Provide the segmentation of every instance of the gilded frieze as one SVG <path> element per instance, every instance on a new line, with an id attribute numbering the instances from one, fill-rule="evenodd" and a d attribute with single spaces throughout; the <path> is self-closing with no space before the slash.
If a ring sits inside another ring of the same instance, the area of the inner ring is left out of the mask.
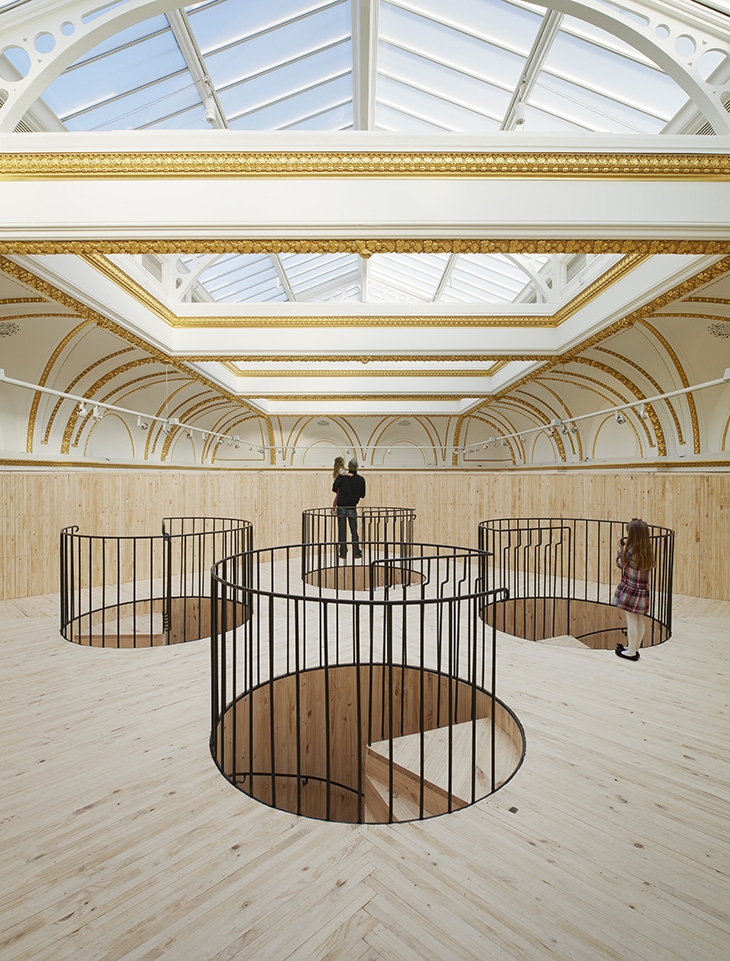
<path id="1" fill-rule="evenodd" d="M 268 238 L 198 238 L 114 239 L 108 238 L 25 240 L 8 239 L 0 240 L 0 254 L 15 255 L 71 254 L 80 256 L 100 254 L 232 254 L 331 254 L 344 253 L 357 254 L 366 259 L 375 254 L 428 254 L 441 253 L 474 254 L 509 253 L 562 254 L 631 254 L 651 256 L 660 254 L 727 255 L 730 245 L 727 240 L 661 238 L 643 239 L 627 236 L 611 238 L 447 238 Z"/>
<path id="2" fill-rule="evenodd" d="M 425 177 L 562 179 L 681 180 L 724 181 L 730 177 L 730 159 L 726 154 L 647 153 L 510 152 L 496 153 L 459 151 L 455 152 L 333 151 L 249 151 L 126 152 L 6 152 L 0 156 L 0 178 L 7 180 L 187 178 L 323 178 Z"/>

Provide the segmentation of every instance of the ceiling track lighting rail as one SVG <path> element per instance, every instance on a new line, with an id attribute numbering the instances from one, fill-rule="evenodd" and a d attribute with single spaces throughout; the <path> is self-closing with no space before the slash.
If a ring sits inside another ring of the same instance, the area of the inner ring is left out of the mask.
<path id="1" fill-rule="evenodd" d="M 453 448 L 452 454 L 466 454 L 488 449 L 490 445 L 507 447 L 509 439 L 523 441 L 527 436 L 544 431 L 550 435 L 574 433 L 578 432 L 577 422 L 596 417 L 613 415 L 618 424 L 626 423 L 626 413 L 633 410 L 642 421 L 648 420 L 647 406 L 659 401 L 730 383 L 730 368 L 726 368 L 721 378 L 628 403 L 564 419 L 554 418 L 547 424 L 490 438 L 485 442 Z M 215 439 L 218 445 L 224 444 L 239 449 L 242 442 L 240 436 L 220 433 L 183 423 L 178 418 L 150 415 L 104 402 L 93 402 L 84 397 L 8 377 L 0 367 L 0 381 L 31 390 L 77 401 L 79 416 L 87 416 L 91 405 L 91 415 L 98 423 L 108 410 L 135 416 L 140 430 L 147 430 L 153 421 L 162 424 L 161 430 L 168 435 L 174 427 L 182 428 L 188 437 L 192 438 L 194 432 L 200 434 L 203 442 L 209 437 Z M 432 451 L 434 446 L 389 444 L 389 445 L 368 445 L 361 450 L 362 460 L 379 450 L 385 451 L 386 455 L 391 454 L 393 450 L 406 449 Z M 256 449 L 260 454 L 280 451 L 282 458 L 286 458 L 287 453 L 293 454 L 303 448 L 292 445 L 256 445 Z M 252 445 L 248 445 L 248 450 L 252 451 Z"/>

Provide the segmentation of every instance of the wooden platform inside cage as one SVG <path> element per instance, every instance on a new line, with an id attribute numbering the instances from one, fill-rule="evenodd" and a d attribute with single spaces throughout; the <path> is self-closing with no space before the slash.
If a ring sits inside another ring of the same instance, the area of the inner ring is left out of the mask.
<path id="1" fill-rule="evenodd" d="M 483 616 L 487 623 L 492 624 L 492 613 L 496 610 L 496 629 L 523 639 L 554 641 L 561 637 L 573 639 L 568 644 L 575 646 L 573 641 L 595 650 L 613 650 L 617 643 L 625 643 L 626 622 L 621 610 L 609 604 L 580 599 L 571 599 L 546 597 L 508 599 L 484 609 Z M 666 639 L 666 629 L 656 622 L 652 625 L 647 618 L 646 638 L 653 630 L 657 633 L 653 643 L 659 643 Z"/>
<path id="2" fill-rule="evenodd" d="M 389 747 L 392 734 L 397 791 L 394 820 L 418 818 L 421 774 L 426 783 L 424 817 L 456 809 L 490 793 L 492 697 L 465 682 L 414 668 L 394 667 L 391 689 L 390 669 L 375 665 L 319 669 L 282 677 L 240 698 L 227 712 L 219 732 L 224 773 L 251 797 L 280 809 L 326 820 L 357 822 L 362 808 L 358 802 L 362 794 L 365 820 L 382 822 L 383 801 L 389 794 Z M 495 701 L 497 786 L 509 778 L 520 764 L 524 745 L 519 724 L 503 705 Z M 449 768 L 447 748 L 449 736 L 452 740 L 452 762 Z M 424 765 L 421 769 L 421 729 L 424 733 Z M 477 722 L 471 724 L 472 698 Z M 453 723 L 449 732 L 449 707 Z"/>
<path id="3" fill-rule="evenodd" d="M 163 601 L 159 599 L 125 603 L 79 617 L 71 625 L 71 639 L 74 643 L 94 647 L 127 649 L 156 647 L 177 644 L 210 636 L 212 606 L 210 597 L 194 598 L 173 598 L 170 607 L 169 631 L 164 631 Z M 226 606 L 228 629 L 241 625 L 247 618 L 247 608 L 229 601 Z M 219 618 L 223 613 L 223 608 L 219 605 Z"/>
<path id="4" fill-rule="evenodd" d="M 346 591 L 367 591 L 373 588 L 382 588 L 386 586 L 414 586 L 423 583 L 422 573 L 409 569 L 407 561 L 387 565 L 377 564 L 364 564 L 355 559 L 355 563 L 343 560 L 341 564 L 334 567 L 327 567 L 308 572 L 303 579 L 308 584 L 326 589 Z"/>

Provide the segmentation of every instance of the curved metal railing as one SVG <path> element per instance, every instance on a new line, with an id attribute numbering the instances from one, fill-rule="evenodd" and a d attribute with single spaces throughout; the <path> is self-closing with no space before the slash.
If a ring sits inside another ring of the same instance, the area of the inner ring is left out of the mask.
<path id="1" fill-rule="evenodd" d="M 624 641 L 625 620 L 621 611 L 611 604 L 620 575 L 615 560 L 619 540 L 625 536 L 628 522 L 622 521 L 568 518 L 511 518 L 485 520 L 479 524 L 479 548 L 491 555 L 484 563 L 484 579 L 491 589 L 508 588 L 510 599 L 495 605 L 496 625 L 499 630 L 532 640 L 569 636 L 592 648 L 609 649 Z M 649 525 L 656 563 L 650 577 L 650 606 L 643 646 L 648 647 L 662 642 L 671 636 L 674 532 L 666 528 Z"/>
<path id="2" fill-rule="evenodd" d="M 210 517 L 170 517 L 162 519 L 162 534 L 137 536 L 81 535 L 76 525 L 65 528 L 60 532 L 60 632 L 67 640 L 87 646 L 112 647 L 147 647 L 185 642 L 210 635 L 210 567 L 220 558 L 252 548 L 253 525 L 247 520 Z"/>
<path id="3" fill-rule="evenodd" d="M 483 554 L 475 550 L 411 543 L 408 556 L 373 560 L 368 591 L 332 589 L 300 580 L 301 544 L 256 551 L 222 560 L 212 569 L 212 637 L 211 753 L 222 774 L 243 792 L 264 803 L 300 815 L 334 821 L 391 823 L 452 812 L 491 794 L 514 774 L 524 754 L 524 736 L 518 720 L 496 695 L 496 632 L 478 615 L 506 591 L 488 591 L 480 576 Z"/>
<path id="4" fill-rule="evenodd" d="M 410 543 L 414 541 L 414 525 L 417 513 L 413 508 L 360 506 L 355 509 L 358 544 L 354 545 L 348 519 L 332 508 L 315 508 L 302 511 L 302 547 L 301 576 L 304 581 L 326 587 L 351 587 L 354 582 L 363 590 L 369 589 L 369 575 L 378 576 L 377 569 L 370 567 L 373 561 L 407 557 Z M 339 556 L 343 545 L 346 552 L 346 558 Z"/>

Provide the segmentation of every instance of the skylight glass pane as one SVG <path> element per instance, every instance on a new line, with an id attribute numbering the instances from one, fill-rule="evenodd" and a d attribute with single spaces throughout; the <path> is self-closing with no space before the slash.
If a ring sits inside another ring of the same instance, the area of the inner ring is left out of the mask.
<path id="1" fill-rule="evenodd" d="M 77 68 L 65 71 L 44 91 L 43 98 L 47 105 L 63 120 L 147 84 L 151 84 L 174 73 L 186 71 L 186 64 L 170 30 L 110 53 L 99 59 L 88 60 Z M 76 124 L 73 129 L 89 129 Z M 155 93 L 148 93 L 149 98 L 154 99 Z"/>
<path id="2" fill-rule="evenodd" d="M 76 61 L 76 65 L 84 63 L 94 58 L 100 57 L 111 51 L 116 51 L 125 46 L 134 44 L 138 40 L 151 37 L 155 34 L 169 30 L 169 22 L 163 14 L 141 21 L 123 29 L 104 40 L 85 53 Z"/>
<path id="3" fill-rule="evenodd" d="M 223 87 L 271 69 L 299 57 L 316 52 L 335 43 L 348 40 L 351 35 L 351 23 L 347 5 L 339 5 L 334 10 L 330 9 L 295 22 L 287 24 L 220 50 L 203 48 L 203 56 L 210 75 L 217 87 Z M 306 60 L 300 70 L 300 86 L 308 86 L 318 73 L 311 60 Z"/>
<path id="4" fill-rule="evenodd" d="M 344 24 L 349 33 L 351 14 L 349 0 L 278 0 L 274 3 L 269 0 L 218 0 L 218 2 L 187 7 L 187 12 L 200 49 L 205 53 L 256 34 L 271 30 L 284 23 L 300 18 L 298 23 L 304 23 L 307 15 L 327 16 Z"/>
<path id="5" fill-rule="evenodd" d="M 158 119 L 144 124 L 135 125 L 137 129 L 176 130 L 210 130 L 211 126 L 205 119 L 204 106 L 199 100 L 186 109 L 173 112 L 165 111 L 164 115 Z M 159 105 L 160 108 L 171 106 L 168 102 Z M 197 96 L 194 89 L 192 95 Z"/>
<path id="6" fill-rule="evenodd" d="M 385 94 L 388 81 L 400 81 L 420 88 L 484 114 L 489 114 L 500 122 L 507 108 L 512 92 L 510 88 L 505 89 L 488 82 L 483 76 L 473 77 L 451 66 L 429 61 L 410 52 L 393 48 L 386 67 L 381 67 L 379 92 L 385 100 L 389 99 Z"/>
<path id="7" fill-rule="evenodd" d="M 626 103 L 649 114 L 655 114 L 667 121 L 686 101 L 686 95 L 673 80 L 656 69 L 646 67 L 628 58 L 614 54 L 593 43 L 559 31 L 543 66 L 544 72 L 592 90 L 597 94 L 611 97 L 619 103 Z"/>
<path id="8" fill-rule="evenodd" d="M 393 110 L 444 130 L 487 131 L 499 129 L 514 87 L 524 71 L 525 59 L 541 21 L 540 17 L 510 4 L 457 0 L 447 5 L 430 0 L 417 3 L 381 2 L 376 117 L 378 125 L 390 129 L 418 129 L 418 124 L 404 122 Z"/>
<path id="9" fill-rule="evenodd" d="M 534 113 L 528 105 L 526 109 L 525 127 L 527 131 L 556 129 L 555 117 L 549 114 L 568 119 L 586 130 L 593 132 L 658 134 L 666 122 L 649 115 L 626 104 L 601 96 L 575 84 L 570 83 L 542 74 L 530 96 L 529 104 L 537 109 Z"/>
<path id="10" fill-rule="evenodd" d="M 355 255 L 344 254 L 322 255 L 309 255 L 281 254 L 281 262 L 289 282 L 297 298 L 320 300 L 317 292 L 324 293 L 324 288 L 341 287 L 345 278 L 353 274 L 359 274 L 359 258 Z"/>
<path id="11" fill-rule="evenodd" d="M 219 99 L 229 118 L 298 93 L 304 88 L 340 76 L 349 75 L 351 68 L 351 55 L 349 40 L 334 47 L 307 57 L 305 61 L 296 61 L 255 76 L 219 90 Z M 302 83 L 306 76 L 307 84 Z"/>
<path id="12" fill-rule="evenodd" d="M 457 29 L 476 35 L 493 44 L 520 52 L 524 55 L 528 53 L 543 17 L 544 8 L 528 9 L 524 6 L 498 0 L 402 0 L 381 0 L 380 18 L 394 16 L 398 7 L 403 14 L 408 9 L 424 18 L 429 17 L 436 22 L 436 30 L 443 24 L 450 30 Z"/>
<path id="13" fill-rule="evenodd" d="M 395 104 L 400 108 L 409 113 L 437 123 L 448 130 L 457 131 L 473 131 L 498 129 L 509 98 L 502 95 L 499 100 L 505 105 L 499 116 L 485 116 L 476 104 L 472 103 L 464 106 L 450 102 L 436 95 L 436 91 L 421 90 L 412 86 L 380 75 L 378 86 L 378 95 L 384 102 Z"/>
<path id="14" fill-rule="evenodd" d="M 156 123 L 160 118 L 191 108 L 196 109 L 201 122 L 204 118 L 202 105 L 189 75 L 185 73 L 146 87 L 139 91 L 117 98 L 64 121 L 69 130 L 129 129 L 140 128 Z"/>
<path id="15" fill-rule="evenodd" d="M 353 123 L 352 108 L 352 102 L 348 101 L 340 106 L 315 114 L 306 119 L 285 125 L 279 129 L 315 130 L 343 130 L 350 129 Z"/>
<path id="16" fill-rule="evenodd" d="M 385 131 L 406 132 L 445 132 L 448 128 L 427 119 L 408 115 L 399 107 L 393 104 L 378 102 L 376 108 L 377 128 Z"/>
<path id="17" fill-rule="evenodd" d="M 317 113 L 339 109 L 342 122 L 351 122 L 351 112 L 352 82 L 348 74 L 313 89 L 289 96 L 277 103 L 267 106 L 256 107 L 239 116 L 228 117 L 230 129 L 271 130 L 280 129 L 297 125 Z"/>
<path id="18" fill-rule="evenodd" d="M 231 255 L 217 259 L 199 278 L 200 283 L 216 302 L 253 302 L 286 301 L 287 297 L 272 260 L 268 255 Z"/>
<path id="19" fill-rule="evenodd" d="M 528 270 L 534 274 L 544 270 L 549 261 L 549 257 L 542 255 L 517 255 L 513 257 L 502 255 L 459 255 L 456 260 L 447 285 L 439 299 L 444 302 L 470 302 L 513 303 L 525 290 L 535 286 Z"/>

